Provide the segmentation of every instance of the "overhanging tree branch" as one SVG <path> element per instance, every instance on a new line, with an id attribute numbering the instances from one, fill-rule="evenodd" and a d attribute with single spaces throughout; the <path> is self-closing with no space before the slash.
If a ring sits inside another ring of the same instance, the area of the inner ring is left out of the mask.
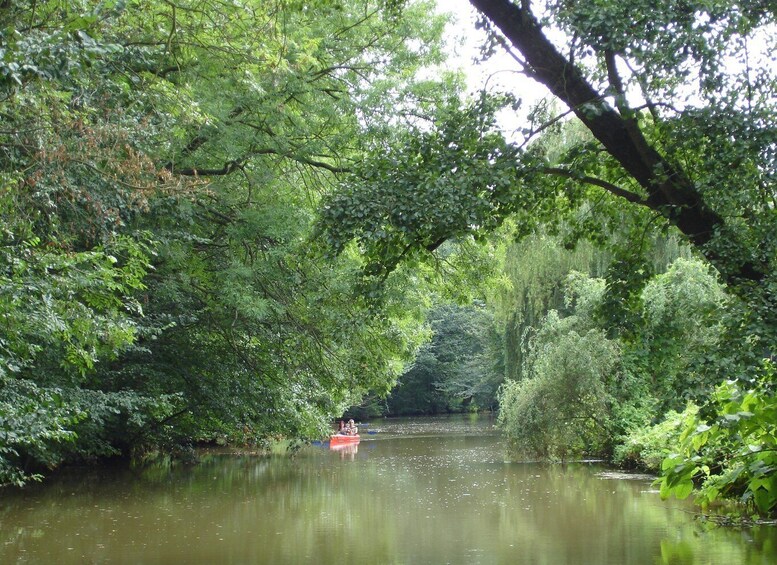
<path id="1" fill-rule="evenodd" d="M 630 117 L 621 115 L 605 100 L 605 93 L 598 92 L 586 79 L 581 69 L 559 52 L 546 36 L 542 26 L 531 10 L 531 2 L 523 0 L 518 5 L 510 0 L 470 0 L 471 4 L 488 18 L 522 55 L 532 78 L 544 85 L 573 111 L 605 149 L 647 193 L 646 205 L 660 213 L 676 226 L 713 264 L 721 265 L 722 261 L 708 246 L 716 232 L 725 231 L 725 220 L 706 203 L 696 187 L 687 175 L 650 145 L 636 123 L 629 123 Z M 732 279 L 762 280 L 765 275 L 766 265 L 743 261 L 737 268 L 723 269 L 725 278 Z"/>
<path id="2" fill-rule="evenodd" d="M 541 169 L 541 172 L 553 175 L 571 179 L 587 184 L 598 186 L 604 189 L 614 195 L 625 199 L 630 202 L 642 205 L 647 206 L 647 201 L 639 195 L 604 180 L 594 177 L 584 175 L 580 175 L 567 169 L 555 167 L 548 167 Z"/>
<path id="3" fill-rule="evenodd" d="M 165 168 L 174 174 L 185 176 L 223 176 L 228 175 L 242 167 L 243 160 L 232 160 L 227 162 L 220 168 L 200 168 L 196 167 L 182 168 L 177 168 L 172 164 L 168 164 Z"/>
<path id="4" fill-rule="evenodd" d="M 185 176 L 225 176 L 242 169 L 247 161 L 254 157 L 262 155 L 277 155 L 308 166 L 325 169 L 333 173 L 346 173 L 352 170 L 344 167 L 339 167 L 326 162 L 301 156 L 271 148 L 264 148 L 252 151 L 244 157 L 225 162 L 223 166 L 219 168 L 207 167 L 193 167 L 179 168 L 173 163 L 166 164 L 164 168 L 174 174 Z"/>

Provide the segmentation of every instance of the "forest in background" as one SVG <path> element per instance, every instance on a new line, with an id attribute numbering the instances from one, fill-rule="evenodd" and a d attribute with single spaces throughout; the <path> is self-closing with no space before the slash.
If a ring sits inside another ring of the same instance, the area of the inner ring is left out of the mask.
<path id="1" fill-rule="evenodd" d="M 773 355 L 777 333 L 775 281 L 775 135 L 774 8 L 763 1 L 599 3 L 476 1 L 492 49 L 510 49 L 522 74 L 546 87 L 552 96 L 531 109 L 517 141 L 500 130 L 499 114 L 522 110 L 516 93 L 482 92 L 466 96 L 463 75 L 445 68 L 445 21 L 429 2 L 387 0 L 333 1 L 9 1 L 0 5 L 0 317 L 0 483 L 21 485 L 62 464 L 169 453 L 185 456 L 198 442 L 267 443 L 279 438 L 318 439 L 347 408 L 394 414 L 495 409 L 516 457 L 563 459 L 591 454 L 662 473 L 661 495 L 687 496 L 697 486 L 703 503 L 731 497 L 766 515 L 777 509 L 777 414 Z"/>

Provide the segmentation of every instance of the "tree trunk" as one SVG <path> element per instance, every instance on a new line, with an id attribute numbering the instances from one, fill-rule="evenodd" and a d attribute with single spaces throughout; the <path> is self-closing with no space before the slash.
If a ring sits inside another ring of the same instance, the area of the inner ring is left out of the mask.
<path id="1" fill-rule="evenodd" d="M 742 280 L 760 281 L 764 276 L 763 268 L 745 261 L 735 268 L 721 265 L 713 251 L 707 247 L 714 234 L 724 227 L 724 219 L 707 205 L 692 182 L 685 174 L 649 145 L 633 117 L 623 115 L 607 103 L 602 93 L 596 91 L 576 66 L 558 51 L 545 35 L 527 0 L 521 0 L 519 5 L 507 0 L 470 0 L 471 4 L 489 19 L 524 57 L 529 74 L 568 106 L 602 144 L 608 153 L 646 190 L 648 197 L 645 204 L 667 218 L 715 265 L 719 267 L 724 278 L 731 282 Z"/>

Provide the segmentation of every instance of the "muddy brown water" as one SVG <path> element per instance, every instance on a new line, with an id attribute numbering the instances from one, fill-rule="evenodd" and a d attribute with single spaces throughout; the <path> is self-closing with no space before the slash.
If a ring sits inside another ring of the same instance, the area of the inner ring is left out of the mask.
<path id="1" fill-rule="evenodd" d="M 325 444 L 306 447 L 293 457 L 208 453 L 199 465 L 150 468 L 134 472 L 114 469 L 70 470 L 28 490 L 0 494 L 0 563 L 90 564 L 109 563 L 156 564 L 200 563 L 432 564 L 630 565 L 635 564 L 724 565 L 777 563 L 777 527 L 739 529 L 711 528 L 695 519 L 693 506 L 687 501 L 660 501 L 649 476 L 620 473 L 594 461 L 556 465 L 508 462 L 502 441 L 487 418 L 453 417 L 375 421 L 361 427 L 364 437 L 358 446 L 333 451 Z"/>

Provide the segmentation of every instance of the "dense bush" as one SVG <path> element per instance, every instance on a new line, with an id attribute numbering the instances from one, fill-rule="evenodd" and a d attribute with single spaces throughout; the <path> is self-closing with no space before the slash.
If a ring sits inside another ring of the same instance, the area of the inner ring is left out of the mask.
<path id="1" fill-rule="evenodd" d="M 705 505 L 719 498 L 736 498 L 754 510 L 768 515 L 777 513 L 777 398 L 774 392 L 775 364 L 767 359 L 758 378 L 746 384 L 740 381 L 728 380 L 717 387 L 709 405 L 684 420 L 679 440 L 662 463 L 661 493 L 663 497 L 673 495 L 679 498 L 687 497 L 695 485 L 699 487 L 698 500 Z"/>
<path id="2" fill-rule="evenodd" d="M 571 457 L 583 454 L 611 456 L 634 465 L 656 467 L 656 458 L 672 440 L 671 423 L 654 427 L 668 409 L 682 407 L 685 402 L 702 399 L 711 388 L 714 376 L 706 375 L 701 364 L 716 348 L 722 331 L 719 320 L 724 301 L 721 287 L 701 262 L 679 258 L 663 273 L 648 280 L 636 302 L 641 311 L 628 332 L 613 334 L 602 313 L 610 291 L 603 279 L 594 279 L 575 272 L 568 275 L 565 290 L 567 314 L 564 318 L 552 309 L 524 342 L 525 353 L 520 379 L 506 382 L 500 393 L 500 424 L 517 450 L 531 456 Z"/>

